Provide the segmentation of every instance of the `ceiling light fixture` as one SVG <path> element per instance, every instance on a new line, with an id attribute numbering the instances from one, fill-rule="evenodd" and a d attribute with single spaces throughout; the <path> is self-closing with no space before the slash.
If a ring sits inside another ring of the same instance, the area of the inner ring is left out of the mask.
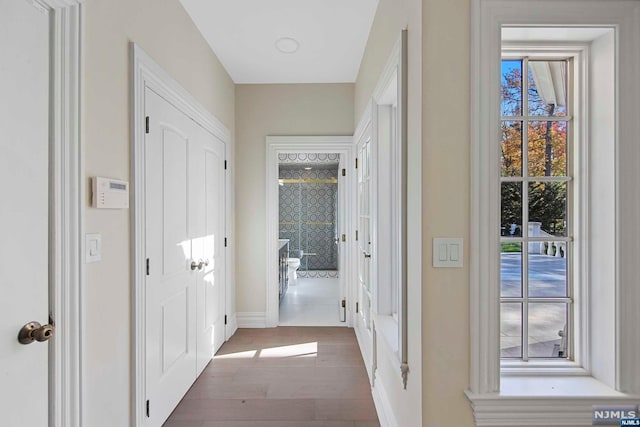
<path id="1" fill-rule="evenodd" d="M 312 167 L 306 167 L 303 169 L 308 170 L 312 170 Z"/>
<path id="2" fill-rule="evenodd" d="M 290 37 L 282 37 L 277 39 L 275 43 L 276 48 L 282 53 L 288 54 L 292 54 L 298 51 L 300 46 L 299 42 L 295 39 Z"/>

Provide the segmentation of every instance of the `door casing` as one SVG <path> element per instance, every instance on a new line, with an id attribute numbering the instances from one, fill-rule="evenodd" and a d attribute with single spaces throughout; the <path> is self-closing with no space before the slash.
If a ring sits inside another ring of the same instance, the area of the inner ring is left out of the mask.
<path id="1" fill-rule="evenodd" d="M 146 352 L 145 348 L 146 320 L 146 297 L 144 287 L 146 274 L 144 189 L 145 185 L 145 152 L 144 148 L 145 134 L 145 89 L 150 88 L 188 116 L 206 130 L 222 141 L 225 145 L 227 166 L 232 168 L 233 162 L 230 131 L 216 118 L 208 112 L 205 108 L 142 49 L 134 43 L 130 43 L 132 83 L 131 101 L 132 105 L 131 136 L 133 143 L 131 147 L 131 174 L 133 181 L 131 198 L 132 248 L 132 315 L 133 320 L 132 341 L 134 368 L 132 387 L 132 425 L 139 426 L 144 425 L 146 417 Z M 225 230 L 228 244 L 225 265 L 226 271 L 231 273 L 234 263 L 232 211 L 234 202 L 232 181 L 227 173 L 225 193 Z M 225 341 L 234 334 L 237 328 L 235 317 L 233 278 L 232 274 L 225 274 L 226 299 L 225 304 L 228 319 L 225 331 Z"/>
<path id="2" fill-rule="evenodd" d="M 342 227 L 346 232 L 346 240 L 344 248 L 346 261 L 339 274 L 343 281 L 346 300 L 346 326 L 352 327 L 354 318 L 351 301 L 355 300 L 354 286 L 355 276 L 355 271 L 352 266 L 355 254 L 355 224 L 353 220 L 355 209 L 355 149 L 352 136 L 266 136 L 266 192 L 267 198 L 266 233 L 266 246 L 265 250 L 267 282 L 264 327 L 277 327 L 279 322 L 279 302 L 277 253 L 279 196 L 278 175 L 278 154 L 285 153 L 338 153 L 345 162 L 346 176 L 344 214 L 345 222 Z"/>

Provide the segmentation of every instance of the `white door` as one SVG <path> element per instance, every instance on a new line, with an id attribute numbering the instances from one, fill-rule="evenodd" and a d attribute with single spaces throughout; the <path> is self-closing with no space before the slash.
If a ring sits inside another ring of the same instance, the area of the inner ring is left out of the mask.
<path id="1" fill-rule="evenodd" d="M 146 252 L 148 260 L 148 274 L 146 284 L 146 386 L 149 409 L 149 426 L 159 426 L 164 422 L 225 340 L 225 196 L 224 143 L 206 131 L 182 112 L 148 88 L 145 94 L 145 112 L 148 117 L 149 131 L 145 140 L 145 180 Z"/>
<path id="2" fill-rule="evenodd" d="M 193 139 L 193 123 L 186 115 L 147 88 L 145 97 L 146 113 L 149 118 L 149 131 L 145 140 L 145 174 L 146 252 L 148 260 L 148 274 L 146 282 L 146 353 L 147 398 L 149 402 L 149 425 L 158 426 L 164 422 L 196 378 L 196 283 L 197 269 L 192 268 L 193 257 L 190 237 L 189 218 L 193 214 L 188 205 L 189 185 L 189 147 Z"/>
<path id="3" fill-rule="evenodd" d="M 372 182 L 371 135 L 370 128 L 367 128 L 357 145 L 357 213 L 357 228 L 358 232 L 357 243 L 357 285 L 356 299 L 357 309 L 355 324 L 355 328 L 360 340 L 365 340 L 363 350 L 367 367 L 369 370 L 372 354 L 372 342 L 373 338 L 371 329 L 372 299 L 372 260 L 371 255 L 372 233 Z"/>
<path id="4" fill-rule="evenodd" d="M 49 319 L 49 39 L 49 16 L 25 0 L 0 0 L 0 233 L 2 237 L 0 245 L 0 406 L 1 425 L 9 427 L 48 426 L 49 346 L 47 342 L 36 342 L 26 345 L 18 343 L 18 332 L 27 322 L 34 321 L 46 324 Z"/>
<path id="5" fill-rule="evenodd" d="M 335 240 L 338 256 L 338 266 L 340 289 L 340 321 L 347 322 L 347 291 L 346 287 L 347 279 L 346 261 L 347 251 L 346 249 L 347 245 L 345 241 L 343 241 L 342 236 L 346 236 L 346 206 L 348 183 L 348 178 L 346 172 L 346 166 L 345 155 L 341 155 L 339 160 L 338 173 L 337 198 L 337 207 Z"/>
<path id="6" fill-rule="evenodd" d="M 202 268 L 197 271 L 197 289 L 196 293 L 197 307 L 196 315 L 197 331 L 197 373 L 200 374 L 223 343 L 225 338 L 225 187 L 225 148 L 224 143 L 197 125 L 193 142 L 190 146 L 190 211 L 192 215 L 190 222 L 190 237 L 192 241 L 193 257 L 198 263 L 202 262 Z"/>

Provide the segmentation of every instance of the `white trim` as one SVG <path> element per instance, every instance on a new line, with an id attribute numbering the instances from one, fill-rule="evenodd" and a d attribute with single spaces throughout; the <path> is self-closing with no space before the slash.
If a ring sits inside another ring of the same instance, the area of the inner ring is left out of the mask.
<path id="1" fill-rule="evenodd" d="M 228 315 L 228 322 L 225 328 L 226 338 L 227 336 L 226 341 L 227 340 L 234 335 L 238 328 L 238 324 L 237 313 L 232 313 L 234 314 Z"/>
<path id="2" fill-rule="evenodd" d="M 392 406 L 387 394 L 386 389 L 380 379 L 372 389 L 372 396 L 380 424 L 381 427 L 398 427 L 399 425 L 395 418 Z"/>
<path id="3" fill-rule="evenodd" d="M 407 29 L 402 32 L 393 49 L 372 95 L 371 110 L 365 112 L 372 115 L 371 124 L 373 166 L 372 173 L 374 190 L 372 197 L 372 243 L 371 254 L 375 264 L 374 280 L 372 286 L 374 316 L 381 312 L 383 316 L 390 315 L 392 310 L 384 305 L 387 298 L 380 298 L 380 278 L 389 278 L 398 288 L 398 320 L 390 319 L 396 325 L 393 329 L 387 324 L 381 334 L 390 348 L 398 350 L 389 356 L 398 364 L 405 387 L 409 370 L 408 365 L 408 331 L 407 300 L 408 294 L 407 271 L 407 247 L 408 243 L 407 228 L 407 124 L 408 114 L 407 101 L 408 97 L 407 86 Z M 390 147 L 390 152 L 393 163 L 383 169 L 388 170 L 389 182 L 380 179 L 380 165 L 379 110 L 384 106 L 387 89 L 393 80 L 397 75 L 397 145 Z M 385 221 L 379 219 L 380 205 L 398 206 L 391 212 L 390 221 L 392 229 L 381 232 L 383 227 L 390 227 Z M 381 259 L 392 259 L 392 266 L 376 261 Z M 384 242 L 380 240 L 384 235 L 390 241 Z"/>
<path id="4" fill-rule="evenodd" d="M 474 0 L 472 4 L 471 87 L 471 169 L 470 316 L 471 356 L 470 389 L 467 395 L 472 400 L 478 425 L 579 425 L 585 422 L 584 413 L 578 414 L 572 406 L 577 398 L 556 397 L 545 406 L 539 406 L 539 400 L 527 395 L 509 396 L 508 400 L 519 399 L 522 408 L 505 403 L 506 396 L 500 394 L 499 323 L 499 266 L 494 252 L 485 248 L 498 248 L 499 217 L 492 215 L 492 206 L 500 206 L 494 171 L 498 170 L 495 141 L 500 139 L 495 125 L 500 122 L 499 74 L 501 44 L 500 29 L 502 25 L 525 26 L 596 26 L 616 28 L 617 109 L 616 172 L 616 296 L 616 367 L 617 373 L 616 388 L 627 393 L 640 393 L 640 367 L 637 363 L 637 356 L 640 352 L 640 312 L 636 309 L 640 296 L 640 289 L 637 285 L 636 258 L 640 250 L 640 230 L 636 224 L 640 214 L 640 167 L 640 147 L 637 143 L 640 127 L 637 113 L 640 109 L 640 88 L 636 83 L 640 68 L 640 3 L 636 1 L 614 0 L 604 2 L 559 0 Z M 554 420 L 545 415 L 545 410 L 556 411 Z M 583 398 L 581 411 L 586 410 L 586 402 L 592 398 Z M 558 413 L 562 407 L 567 407 L 563 414 Z M 621 400 L 633 397 L 622 395 Z M 606 401 L 596 397 L 598 403 Z"/>
<path id="5" fill-rule="evenodd" d="M 225 145 L 226 154 L 232 153 L 230 132 L 220 121 L 211 114 L 186 90 L 136 44 L 131 43 L 130 47 L 132 88 L 131 95 L 132 116 L 131 121 L 131 155 L 132 159 L 131 166 L 132 187 L 131 196 L 131 240 L 132 262 L 131 266 L 132 282 L 132 317 L 133 321 L 131 342 L 133 354 L 132 424 L 137 427 L 145 424 L 146 375 L 145 370 L 146 359 L 145 342 L 146 296 L 144 288 L 145 280 L 145 211 L 144 207 L 145 169 L 144 145 L 145 135 L 145 89 L 149 88 L 187 115 L 199 125 L 222 141 Z M 233 203 L 232 182 L 226 173 L 226 215 L 228 216 Z M 226 296 L 233 292 L 232 274 L 225 275 Z M 228 241 L 232 241 L 233 220 L 228 217 L 225 221 Z M 230 251 L 228 247 L 224 265 L 228 268 Z M 232 328 L 224 328 L 229 334 L 236 331 Z M 232 163 L 227 159 L 229 167 L 233 167 Z"/>
<path id="6" fill-rule="evenodd" d="M 52 141 L 53 189 L 52 202 L 55 237 L 53 245 L 53 300 L 50 304 L 56 327 L 56 336 L 51 345 L 51 374 L 50 395 L 51 425 L 59 427 L 74 427 L 82 425 L 82 391 L 84 340 L 84 321 L 82 286 L 84 282 L 84 203 L 84 169 L 82 145 L 81 89 L 82 33 L 82 23 L 80 1 L 34 0 L 31 4 L 51 14 L 51 73 Z"/>
<path id="7" fill-rule="evenodd" d="M 279 195 L 278 178 L 278 154 L 307 152 L 322 153 L 339 153 L 344 159 L 347 171 L 347 202 L 345 207 L 347 222 L 343 228 L 347 230 L 355 230 L 352 213 L 355 207 L 355 179 L 354 166 L 355 156 L 352 136 L 266 136 L 266 143 L 266 246 L 265 250 L 266 264 L 266 327 L 277 327 L 279 322 L 279 296 L 277 262 L 278 218 L 278 199 Z M 347 313 L 346 318 L 347 326 L 353 326 L 353 312 L 350 308 L 349 302 L 354 300 L 354 286 L 352 262 L 354 258 L 355 245 L 354 232 L 347 232 L 347 246 L 346 261 L 343 269 L 340 273 L 340 279 L 344 283 L 347 302 Z"/>
<path id="8" fill-rule="evenodd" d="M 239 312 L 236 314 L 237 320 L 237 328 L 267 328 L 266 315 L 264 312 Z"/>

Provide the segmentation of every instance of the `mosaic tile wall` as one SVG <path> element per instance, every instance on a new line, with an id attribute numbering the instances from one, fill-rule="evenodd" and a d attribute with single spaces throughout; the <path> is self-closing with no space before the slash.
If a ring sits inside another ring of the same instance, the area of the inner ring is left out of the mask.
<path id="1" fill-rule="evenodd" d="M 312 163 L 338 163 L 340 155 L 336 153 L 278 153 L 279 164 L 289 164 Z"/>
<path id="2" fill-rule="evenodd" d="M 285 183 L 280 186 L 279 203 L 279 226 L 280 238 L 289 239 L 290 257 L 299 257 L 300 248 L 309 255 L 303 257 L 299 271 L 314 270 L 338 270 L 338 255 L 335 240 L 336 235 L 337 183 Z M 304 166 L 297 167 L 293 166 L 280 167 L 279 179 L 326 179 L 337 178 L 338 168 L 337 163 L 335 167 L 304 170 Z"/>

